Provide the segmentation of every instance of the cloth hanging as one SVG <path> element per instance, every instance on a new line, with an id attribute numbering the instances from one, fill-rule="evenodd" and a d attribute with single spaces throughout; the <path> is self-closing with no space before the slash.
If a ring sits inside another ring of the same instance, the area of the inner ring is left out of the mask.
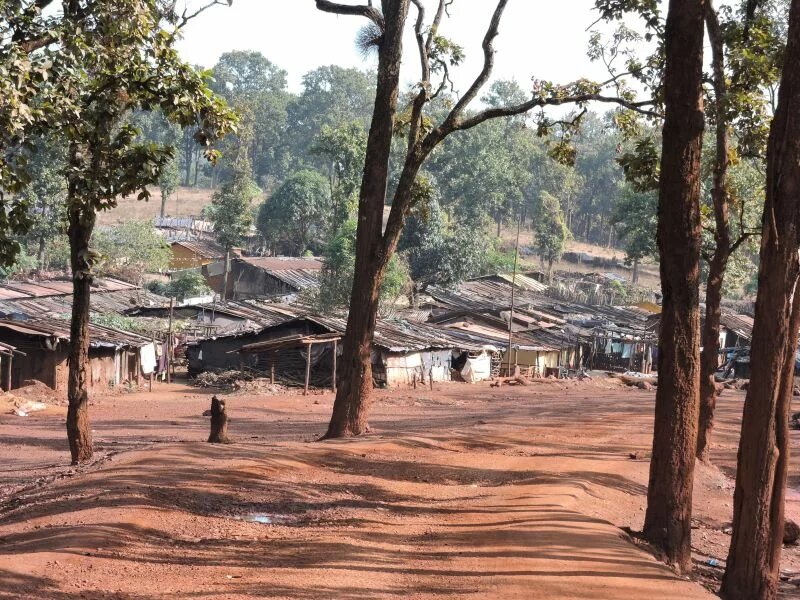
<path id="1" fill-rule="evenodd" d="M 140 362 L 143 375 L 149 375 L 153 373 L 157 367 L 156 350 L 154 343 L 150 343 L 140 348 Z"/>

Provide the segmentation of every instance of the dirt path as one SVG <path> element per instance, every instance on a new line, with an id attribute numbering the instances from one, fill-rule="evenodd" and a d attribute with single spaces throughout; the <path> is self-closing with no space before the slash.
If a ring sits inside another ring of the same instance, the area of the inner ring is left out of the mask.
<path id="1" fill-rule="evenodd" d="M 541 385 L 520 389 L 451 385 L 434 391 L 380 392 L 372 423 L 376 432 L 361 440 L 308 443 L 323 430 L 332 402 L 330 394 L 268 398 L 229 397 L 235 445 L 219 447 L 202 443 L 208 422 L 199 415 L 208 405 L 208 395 L 178 386 L 157 389 L 158 399 L 142 394 L 97 400 L 93 409 L 96 435 L 104 463 L 72 475 L 66 466 L 50 466 L 64 461 L 61 415 L 39 415 L 26 421 L 0 416 L 0 455 L 6 464 L 36 466 L 39 482 L 4 468 L 0 480 L 8 492 L 0 501 L 0 598 L 96 599 L 223 598 L 375 599 L 380 598 L 574 598 L 579 599 L 712 598 L 700 584 L 681 580 L 628 539 L 617 526 L 641 527 L 648 461 L 628 458 L 631 452 L 647 453 L 653 394 L 602 385 Z M 701 572 L 708 557 L 723 559 L 729 537 L 722 531 L 730 517 L 730 480 L 716 468 L 700 468 L 697 479 L 695 550 Z M 729 467 L 731 440 L 741 406 L 741 394 L 723 395 L 717 459 Z M 789 550 L 785 568 L 797 568 L 797 551 Z M 796 494 L 789 502 L 789 513 L 798 513 Z"/>

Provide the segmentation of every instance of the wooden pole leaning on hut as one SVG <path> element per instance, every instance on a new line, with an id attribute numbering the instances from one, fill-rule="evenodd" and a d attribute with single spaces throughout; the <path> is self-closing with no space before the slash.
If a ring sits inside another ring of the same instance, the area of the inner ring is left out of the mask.
<path id="1" fill-rule="evenodd" d="M 173 316 L 174 298 L 171 297 L 169 307 L 169 320 L 167 342 L 166 371 L 166 379 L 167 383 L 171 383 L 172 350 L 173 345 L 172 340 Z"/>
<path id="2" fill-rule="evenodd" d="M 515 289 L 519 251 L 519 243 L 521 223 L 521 212 L 518 219 L 515 247 L 515 254 L 511 286 L 511 301 L 508 332 L 508 350 L 507 375 L 511 377 L 511 358 L 512 340 L 515 294 Z"/>
<path id="3" fill-rule="evenodd" d="M 305 377 L 304 395 L 308 395 L 310 375 L 311 359 L 311 354 L 312 344 L 308 343 L 306 347 L 307 351 Z"/>
<path id="4" fill-rule="evenodd" d="M 337 391 L 337 360 L 338 340 L 334 339 L 333 342 L 332 373 L 332 390 L 335 395 Z"/>
<path id="5" fill-rule="evenodd" d="M 227 428 L 229 420 L 227 414 L 225 400 L 220 400 L 217 396 L 213 396 L 211 402 L 211 411 L 210 434 L 208 439 L 208 443 L 212 443 L 227 444 L 231 442 L 227 435 Z"/>

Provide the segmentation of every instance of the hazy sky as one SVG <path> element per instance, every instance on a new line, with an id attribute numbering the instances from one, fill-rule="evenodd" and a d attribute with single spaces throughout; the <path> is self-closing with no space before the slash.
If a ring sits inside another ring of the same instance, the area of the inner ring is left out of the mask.
<path id="1" fill-rule="evenodd" d="M 299 91 L 303 74 L 321 65 L 335 64 L 366 69 L 374 66 L 374 58 L 363 59 L 354 43 L 356 32 L 367 22 L 362 18 L 324 13 L 316 9 L 314 0 L 234 0 L 231 7 L 213 7 L 188 26 L 180 48 L 185 59 L 192 63 L 211 67 L 222 53 L 231 50 L 257 50 L 289 73 L 289 86 L 292 91 Z M 586 50 L 589 34 L 587 29 L 596 19 L 592 0 L 511 0 L 505 12 L 496 44 L 495 79 L 517 79 L 525 88 L 532 77 L 564 83 L 580 77 L 603 78 L 605 73 L 601 67 L 588 61 Z M 457 90 L 464 91 L 480 69 L 482 62 L 481 41 L 495 4 L 494 0 L 455 0 L 450 11 L 453 18 L 444 20 L 441 33 L 464 46 L 467 59 L 454 75 Z M 411 82 L 418 77 L 418 64 L 412 36 L 405 41 L 404 81 Z M 435 9 L 435 2 L 426 0 L 428 19 Z M 410 17 L 416 19 L 416 12 L 412 5 Z M 341 0 L 346 3 L 357 4 L 356 0 Z"/>

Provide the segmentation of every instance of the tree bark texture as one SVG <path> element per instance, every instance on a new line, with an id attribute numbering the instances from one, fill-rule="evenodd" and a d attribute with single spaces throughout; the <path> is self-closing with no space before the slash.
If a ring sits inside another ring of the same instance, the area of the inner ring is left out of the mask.
<path id="1" fill-rule="evenodd" d="M 88 410 L 88 389 L 89 331 L 91 272 L 89 245 L 94 227 L 96 216 L 94 210 L 86 207 L 77 201 L 70 202 L 68 235 L 70 244 L 70 255 L 73 283 L 73 299 L 70 332 L 68 375 L 68 396 L 67 433 L 73 465 L 90 460 L 93 454 L 91 428 Z"/>
<path id="2" fill-rule="evenodd" d="M 704 26 L 704 0 L 670 0 L 665 33 L 666 66 L 665 75 L 665 115 L 658 213 L 658 241 L 663 300 L 660 330 L 654 436 L 649 480 L 647 509 L 643 530 L 645 537 L 664 553 L 664 558 L 680 572 L 691 571 L 691 521 L 693 478 L 697 437 L 700 369 L 699 352 L 700 335 L 699 302 L 700 215 L 699 208 L 701 152 L 704 121 L 701 91 Z"/>
<path id="3" fill-rule="evenodd" d="M 325 437 L 342 437 L 362 434 L 367 429 L 367 413 L 372 394 L 371 350 L 378 307 L 380 284 L 391 254 L 385 250 L 382 233 L 383 213 L 389 173 L 389 161 L 397 102 L 402 51 L 402 38 L 410 0 L 382 0 L 382 10 L 385 26 L 380 44 L 375 104 L 367 144 L 365 165 L 359 197 L 355 270 L 346 332 L 343 341 L 343 351 L 339 367 L 337 392 L 331 420 Z"/>
<path id="4" fill-rule="evenodd" d="M 211 400 L 211 407 L 210 434 L 208 439 L 208 443 L 228 444 L 230 440 L 227 434 L 227 429 L 229 420 L 226 409 L 226 404 L 224 400 L 220 400 L 217 396 L 213 396 Z"/>
<path id="5" fill-rule="evenodd" d="M 773 119 L 767 151 L 767 182 L 760 255 L 759 282 L 751 347 L 751 377 L 745 401 L 738 458 L 734 505 L 733 532 L 721 593 L 728 600 L 752 599 L 769 600 L 776 599 L 784 523 L 783 517 L 789 448 L 788 442 L 788 420 L 800 320 L 800 302 L 794 301 L 798 292 L 800 229 L 800 0 L 792 0 L 787 45 L 776 113 Z"/>
<path id="6" fill-rule="evenodd" d="M 724 276 L 732 249 L 729 222 L 728 180 L 729 152 L 730 146 L 727 113 L 727 86 L 724 67 L 724 43 L 717 15 L 709 0 L 706 9 L 706 21 L 712 53 L 715 97 L 715 160 L 713 178 L 712 199 L 715 221 L 715 247 L 710 261 L 705 300 L 705 320 L 702 332 L 700 395 L 700 416 L 698 432 L 697 457 L 706 463 L 709 459 L 710 447 L 717 393 L 715 375 L 718 364 L 722 292 Z"/>

